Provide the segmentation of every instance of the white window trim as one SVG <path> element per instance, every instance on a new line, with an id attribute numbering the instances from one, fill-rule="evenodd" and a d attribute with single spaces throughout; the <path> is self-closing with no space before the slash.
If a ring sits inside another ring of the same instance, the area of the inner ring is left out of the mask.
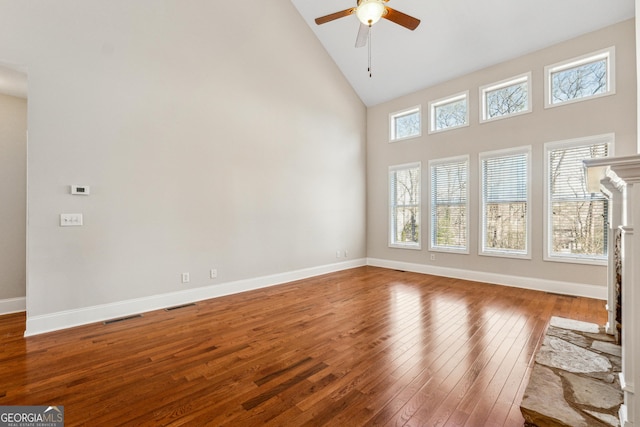
<path id="1" fill-rule="evenodd" d="M 544 93 L 545 91 L 544 102 L 545 108 L 551 108 L 561 106 L 612 95 L 616 94 L 615 81 L 615 45 L 607 48 L 553 64 L 544 67 Z M 607 60 L 608 91 L 598 94 L 570 100 L 554 104 L 551 101 L 551 74 L 560 71 L 597 61 L 606 58 Z"/>
<path id="2" fill-rule="evenodd" d="M 580 146 L 596 144 L 605 142 L 609 142 L 609 157 L 614 157 L 615 137 L 615 133 L 611 133 L 565 140 L 548 142 L 544 144 L 544 186 L 543 207 L 544 211 L 543 220 L 544 239 L 543 246 L 543 260 L 546 261 L 581 264 L 598 265 L 608 265 L 607 258 L 602 259 L 588 256 L 570 255 L 550 255 L 551 237 L 550 239 L 551 225 L 549 203 L 549 153 L 553 150 L 560 148 L 570 148 Z"/>
<path id="3" fill-rule="evenodd" d="M 429 111 L 429 129 L 428 134 L 444 132 L 469 126 L 469 90 L 454 95 L 442 98 L 428 103 Z M 467 106 L 466 110 L 465 123 L 460 125 L 453 126 L 442 129 L 435 129 L 435 108 L 465 99 Z"/>
<path id="4" fill-rule="evenodd" d="M 389 204 L 388 215 L 388 245 L 390 248 L 394 248 L 416 250 L 421 250 L 422 248 L 421 242 L 422 242 L 424 231 L 424 226 L 422 218 L 423 214 L 422 187 L 422 167 L 421 162 L 414 162 L 390 166 L 389 165 L 387 179 Z M 392 235 L 391 230 L 393 230 L 395 226 L 393 222 L 394 195 L 390 183 L 390 178 L 392 173 L 398 170 L 412 169 L 410 168 L 418 168 L 420 176 L 418 177 L 418 181 L 420 184 L 420 200 L 418 205 L 420 214 L 419 222 L 420 226 L 420 231 L 419 238 L 417 243 L 394 243 L 392 240 Z"/>
<path id="5" fill-rule="evenodd" d="M 479 153 L 479 196 L 480 220 L 479 227 L 478 254 L 484 256 L 500 257 L 522 259 L 532 259 L 531 242 L 532 228 L 531 217 L 532 206 L 531 203 L 531 184 L 532 162 L 532 149 L 530 145 L 525 146 Z M 499 157 L 507 155 L 521 154 L 524 153 L 527 155 L 527 205 L 526 222 L 527 226 L 526 247 L 526 253 L 519 253 L 506 250 L 484 250 L 485 229 L 484 231 L 485 218 L 483 194 L 483 188 L 482 161 L 487 158 Z"/>
<path id="6" fill-rule="evenodd" d="M 479 112 L 480 116 L 479 119 L 481 124 L 498 120 L 510 118 L 521 115 L 530 113 L 533 111 L 532 104 L 533 104 L 532 99 L 533 94 L 532 87 L 532 74 L 531 71 L 493 83 L 482 86 L 479 89 L 479 95 L 480 105 Z M 492 91 L 518 84 L 523 82 L 527 82 L 527 108 L 519 112 L 490 118 L 487 117 L 486 104 L 486 93 Z"/>
<path id="7" fill-rule="evenodd" d="M 417 138 L 422 136 L 422 132 L 423 122 L 421 104 L 413 107 L 398 111 L 390 113 L 389 116 L 389 142 L 391 143 Z M 420 129 L 418 134 L 400 138 L 395 138 L 395 133 L 394 118 L 400 116 L 409 114 L 414 112 L 418 112 L 420 119 Z"/>
<path id="8" fill-rule="evenodd" d="M 430 195 L 428 203 L 429 208 L 429 251 L 464 254 L 469 254 L 469 237 L 470 235 L 469 230 L 470 226 L 469 215 L 469 203 L 470 199 L 469 188 L 469 178 L 470 158 L 469 154 L 460 156 L 438 159 L 430 160 L 428 165 L 429 167 L 429 193 Z M 455 163 L 462 161 L 467 161 L 467 195 L 466 202 L 467 222 L 467 226 L 465 231 L 466 235 L 466 247 L 460 249 L 437 246 L 433 245 L 433 238 L 432 234 L 433 230 L 433 217 L 431 197 L 433 192 L 432 185 L 432 167 L 440 164 Z"/>

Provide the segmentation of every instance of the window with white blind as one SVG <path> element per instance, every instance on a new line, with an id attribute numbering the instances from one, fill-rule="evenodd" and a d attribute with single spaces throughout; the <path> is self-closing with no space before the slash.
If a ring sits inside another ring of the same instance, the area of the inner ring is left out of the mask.
<path id="1" fill-rule="evenodd" d="M 531 151 L 530 147 L 512 149 L 481 153 L 480 158 L 481 188 L 481 219 L 480 255 L 487 255 L 524 258 L 530 258 L 530 238 L 529 234 L 530 214 L 530 163 Z"/>
<path id="2" fill-rule="evenodd" d="M 545 144 L 546 160 L 545 164 L 546 214 L 545 223 L 546 233 L 545 260 L 583 263 L 605 262 L 607 255 L 608 201 L 602 193 L 590 193 L 587 189 L 584 171 L 583 160 L 594 158 L 606 157 L 612 154 L 613 144 L 613 134 L 591 137 Z"/>
<path id="3" fill-rule="evenodd" d="M 393 142 L 405 139 L 421 136 L 421 109 L 420 105 L 415 107 L 390 114 L 390 136 L 390 142 Z"/>
<path id="4" fill-rule="evenodd" d="M 429 161 L 431 186 L 431 227 L 430 250 L 453 252 L 468 253 L 468 191 L 469 159 L 468 155 L 454 158 L 435 160 Z"/>
<path id="5" fill-rule="evenodd" d="M 416 249 L 421 249 L 420 223 L 421 210 L 420 207 L 420 175 L 421 163 L 415 163 L 393 166 L 389 167 L 390 209 L 390 227 L 389 246 L 394 247 Z"/>

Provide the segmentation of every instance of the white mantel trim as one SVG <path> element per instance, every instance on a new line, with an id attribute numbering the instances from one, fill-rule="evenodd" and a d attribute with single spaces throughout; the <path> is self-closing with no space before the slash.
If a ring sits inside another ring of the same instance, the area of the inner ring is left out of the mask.
<path id="1" fill-rule="evenodd" d="M 640 226 L 640 155 L 584 160 L 589 191 L 597 192 L 604 187 L 609 191 L 617 190 L 619 193 L 613 198 L 622 198 L 622 203 L 612 207 L 618 211 L 612 214 L 621 217 L 621 224 L 618 228 L 623 232 L 622 247 L 622 369 L 620 380 L 624 394 L 624 402 L 620 409 L 619 415 L 622 427 L 640 426 L 640 396 L 635 394 L 634 385 L 640 383 L 640 313 L 637 309 L 640 305 L 640 263 L 635 262 L 640 254 L 640 234 L 634 234 L 634 227 Z"/>
<path id="2" fill-rule="evenodd" d="M 608 178 L 618 189 L 627 184 L 640 183 L 640 154 L 636 155 L 615 157 L 606 157 L 584 160 L 583 162 L 586 169 L 589 190 L 595 193 L 600 191 L 599 186 L 601 181 Z"/>

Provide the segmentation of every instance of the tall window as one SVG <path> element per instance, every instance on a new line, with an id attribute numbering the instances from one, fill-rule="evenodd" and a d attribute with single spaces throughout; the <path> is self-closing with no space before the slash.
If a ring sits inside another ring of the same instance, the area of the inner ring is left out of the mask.
<path id="1" fill-rule="evenodd" d="M 529 258 L 530 254 L 529 234 L 530 212 L 529 202 L 530 162 L 530 147 L 490 152 L 480 154 L 481 168 L 482 220 L 481 239 L 481 254 L 488 255 Z"/>
<path id="2" fill-rule="evenodd" d="M 417 106 L 412 108 L 390 114 L 390 141 L 393 142 L 404 139 L 421 136 L 421 106 Z"/>
<path id="3" fill-rule="evenodd" d="M 469 125 L 468 112 L 468 91 L 460 94 L 434 101 L 429 103 L 430 119 L 430 133 L 457 128 Z"/>
<path id="4" fill-rule="evenodd" d="M 469 159 L 468 155 L 460 157 L 430 161 L 431 187 L 431 229 L 430 250 L 436 250 L 468 253 L 468 179 Z"/>
<path id="5" fill-rule="evenodd" d="M 550 107 L 615 93 L 615 47 L 606 49 L 583 56 L 558 63 L 545 67 L 545 107 Z"/>
<path id="6" fill-rule="evenodd" d="M 493 120 L 531 112 L 532 110 L 530 98 L 531 88 L 531 72 L 496 83 L 484 86 L 480 88 L 481 110 L 481 122 Z"/>
<path id="7" fill-rule="evenodd" d="M 609 156 L 613 146 L 613 134 L 588 138 L 550 143 L 545 145 L 546 159 L 546 205 L 547 216 L 546 220 L 547 238 L 545 259 L 572 262 L 583 262 L 604 261 L 607 255 L 608 200 L 600 193 L 590 193 L 587 188 L 582 160 Z"/>
<path id="8" fill-rule="evenodd" d="M 413 163 L 404 165 L 392 166 L 389 169 L 390 201 L 390 239 L 389 244 L 393 247 L 420 249 L 420 235 L 421 231 L 420 224 L 420 178 L 420 171 L 421 167 L 420 163 Z"/>

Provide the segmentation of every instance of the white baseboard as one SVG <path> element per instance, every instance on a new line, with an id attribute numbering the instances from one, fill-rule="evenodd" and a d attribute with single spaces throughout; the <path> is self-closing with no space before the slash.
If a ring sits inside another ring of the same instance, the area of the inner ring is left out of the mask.
<path id="1" fill-rule="evenodd" d="M 26 297 L 19 297 L 17 298 L 13 298 L 0 300 L 0 315 L 11 314 L 11 313 L 22 312 L 26 310 Z"/>
<path id="2" fill-rule="evenodd" d="M 25 336 L 29 336 L 146 312 L 174 306 L 267 287 L 338 271 L 367 265 L 488 283 L 569 295 L 581 296 L 603 300 L 607 300 L 607 288 L 599 286 L 491 273 L 371 258 L 348 261 L 255 278 L 224 283 L 164 294 L 100 305 L 36 316 L 27 316 Z M 0 300 L 0 314 L 25 310 L 25 297 L 8 300 Z"/>
<path id="3" fill-rule="evenodd" d="M 603 300 L 607 300 L 607 287 L 576 283 L 508 275 L 444 267 L 387 260 L 372 258 L 367 258 L 367 265 L 447 277 L 488 283 L 561 294 L 586 297 Z"/>
<path id="4" fill-rule="evenodd" d="M 366 261 L 364 258 L 266 276 L 224 283 L 164 294 L 100 305 L 35 316 L 27 316 L 25 336 L 31 336 L 39 334 L 131 315 L 204 300 L 267 287 L 366 265 Z"/>

